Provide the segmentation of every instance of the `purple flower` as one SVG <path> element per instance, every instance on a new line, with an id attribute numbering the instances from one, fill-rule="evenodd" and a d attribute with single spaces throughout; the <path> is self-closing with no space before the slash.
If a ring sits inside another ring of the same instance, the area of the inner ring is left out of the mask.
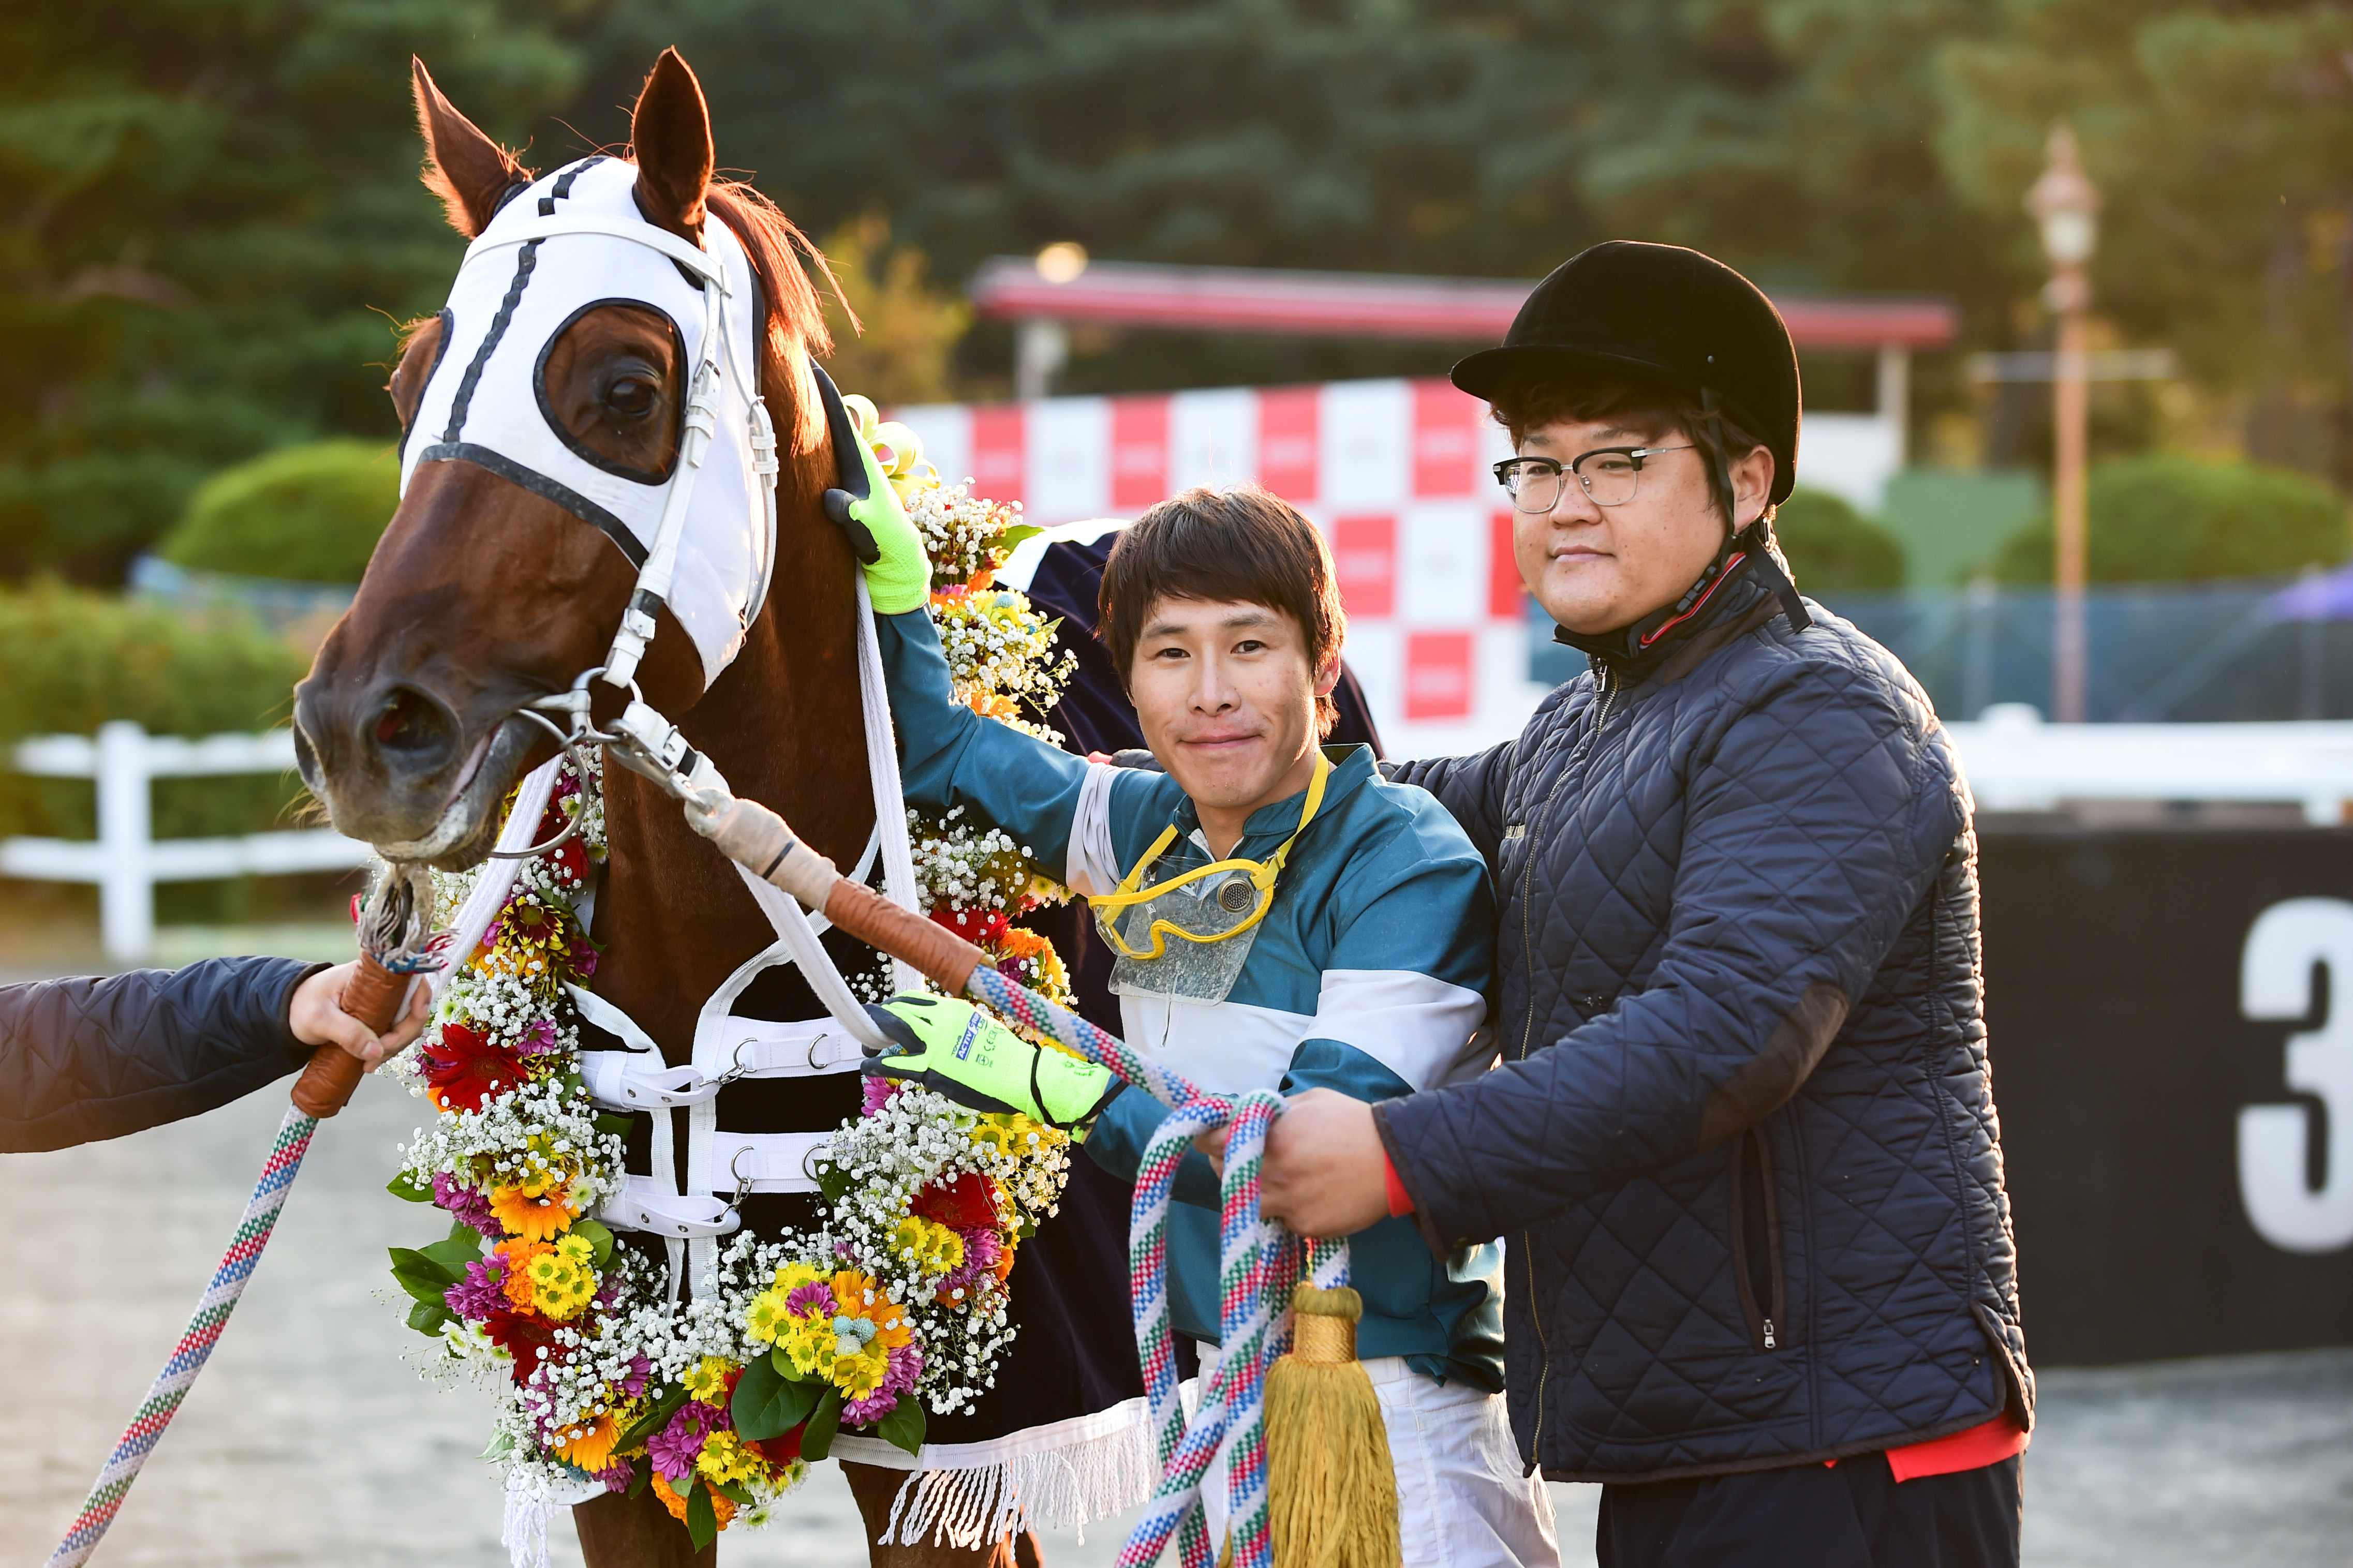
<path id="1" fill-rule="evenodd" d="M 709 1435 L 725 1425 L 723 1410 L 702 1402 L 689 1402 L 679 1410 L 665 1427 L 648 1443 L 648 1457 L 663 1477 L 674 1484 L 686 1479 L 691 1473 Z"/>
<path id="2" fill-rule="evenodd" d="M 468 1321 L 479 1321 L 507 1307 L 502 1283 L 505 1268 L 504 1257 L 496 1256 L 467 1264 L 466 1279 L 448 1288 L 444 1296 L 450 1310 Z"/>
<path id="3" fill-rule="evenodd" d="M 978 1281 L 991 1273 L 1002 1256 L 1001 1238 L 996 1231 L 983 1227 L 957 1231 L 965 1245 L 965 1263 L 957 1268 L 942 1277 L 937 1289 L 963 1305 L 970 1305 L 970 1296 Z M 958 1290 L 967 1292 L 965 1298 L 955 1298 L 953 1293 Z"/>
<path id="4" fill-rule="evenodd" d="M 912 1394 L 920 1377 L 924 1363 L 921 1350 L 913 1343 L 890 1351 L 885 1376 L 872 1394 L 845 1403 L 840 1418 L 845 1425 L 868 1426 L 892 1413 L 902 1394 Z"/>
<path id="5" fill-rule="evenodd" d="M 516 1053 L 525 1058 L 553 1053 L 560 1049 L 553 1020 L 543 1018 L 536 1021 L 522 1034 L 515 1045 Z"/>
<path id="6" fill-rule="evenodd" d="M 869 1077 L 862 1079 L 861 1091 L 861 1116 L 872 1114 L 889 1103 L 897 1094 L 902 1087 L 898 1082 L 886 1079 Z"/>
<path id="7" fill-rule="evenodd" d="M 635 1476 L 632 1465 L 628 1460 L 622 1460 L 596 1474 L 595 1479 L 603 1484 L 609 1493 L 625 1494 L 634 1483 Z"/>
<path id="8" fill-rule="evenodd" d="M 453 1218 L 472 1226 L 487 1237 L 495 1240 L 503 1237 L 503 1230 L 492 1212 L 487 1195 L 477 1189 L 459 1184 L 446 1173 L 436 1172 L 432 1177 L 435 1205 L 451 1215 Z"/>
<path id="9" fill-rule="evenodd" d="M 576 974 L 585 979 L 595 975 L 597 966 L 598 953 L 595 945 L 585 934 L 575 933 L 567 943 L 567 962 Z"/>
<path id="10" fill-rule="evenodd" d="M 817 1310 L 830 1310 L 834 1303 L 829 1285 L 821 1281 L 813 1281 L 796 1288 L 787 1297 L 786 1310 L 797 1317 Z"/>
<path id="11" fill-rule="evenodd" d="M 641 1354 L 634 1357 L 630 1372 L 619 1380 L 617 1385 L 625 1396 L 634 1398 L 642 1394 L 651 1369 L 651 1362 Z"/>

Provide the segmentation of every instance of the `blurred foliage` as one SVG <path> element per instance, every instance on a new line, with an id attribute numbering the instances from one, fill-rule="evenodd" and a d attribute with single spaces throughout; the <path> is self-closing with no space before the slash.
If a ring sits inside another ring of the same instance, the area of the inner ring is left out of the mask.
<path id="1" fill-rule="evenodd" d="M 92 0 L 72 5 L 10 6 L 0 29 L 0 574 L 54 568 L 91 582 L 119 582 L 125 562 L 176 519 L 198 480 L 223 464 L 302 438 L 345 432 L 388 440 L 395 426 L 381 387 L 393 350 L 389 321 L 438 307 L 463 247 L 421 189 L 406 59 L 416 50 L 490 132 L 520 143 L 569 102 L 580 81 L 580 54 L 559 35 L 594 20 L 596 5 L 551 0 Z"/>
<path id="2" fill-rule="evenodd" d="M 826 368 L 843 392 L 862 394 L 883 406 L 951 401 L 955 395 L 951 377 L 951 354 L 971 321 L 971 308 L 954 292 L 938 289 L 926 280 L 924 257 L 912 247 L 889 248 L 889 220 L 870 214 L 827 232 L 821 245 L 841 291 L 822 293 L 836 349 Z M 841 303 L 844 297 L 864 330 L 854 329 Z"/>
<path id="3" fill-rule="evenodd" d="M 197 488 L 182 520 L 161 541 L 157 552 L 167 561 L 190 569 L 301 582 L 356 584 L 398 500 L 398 458 L 382 444 L 345 438 L 289 447 L 219 471 Z"/>
<path id="4" fill-rule="evenodd" d="M 2096 464 L 2087 480 L 2088 578 L 2093 582 L 2175 582 L 2284 574 L 2312 564 L 2333 565 L 2353 552 L 2353 535 L 2343 498 L 2330 487 L 2302 474 L 2241 462 L 2211 462 L 2168 454 Z M 2054 525 L 2048 510 L 2010 537 L 1996 561 L 1995 574 L 2002 582 L 2047 584 L 2053 578 Z"/>
<path id="5" fill-rule="evenodd" d="M 2353 318 L 2353 11 L 2327 0 L 1690 0 L 1647 7 L 1583 0 L 866 0 L 852 7 L 683 0 L 96 0 L 10 12 L 0 38 L 0 575 L 48 567 L 103 582 L 172 522 L 206 473 L 290 441 L 393 435 L 380 390 L 390 322 L 437 305 L 461 248 L 418 185 L 405 58 L 424 55 L 455 103 L 541 168 L 627 138 L 627 107 L 659 48 L 675 42 L 703 78 L 724 169 L 746 171 L 807 229 L 833 239 L 870 337 L 839 356 L 842 380 L 907 398 L 968 392 L 1002 374 L 1010 343 L 1001 322 L 963 331 L 954 289 L 980 258 L 1070 238 L 1103 258 L 1533 278 L 1594 239 L 1628 235 L 1697 244 L 1778 289 L 1927 289 L 1959 300 L 1965 349 L 2036 346 L 2047 331 L 2034 228 L 2020 209 L 2053 114 L 2071 115 L 2108 205 L 2092 281 L 2116 342 L 2168 344 L 2245 424 L 2254 453 L 2322 473 L 2353 458 L 2347 393 Z M 1450 345 L 1080 332 L 1067 384 L 1104 391 L 1437 369 Z M 1972 408 L 1956 353 L 1919 360 L 1915 413 Z"/>
<path id="6" fill-rule="evenodd" d="M 1797 488 L 1778 509 L 1773 532 L 1788 562 L 1794 582 L 1806 593 L 1894 589 L 1903 585 L 1905 573 L 1905 551 L 1893 534 L 1863 516 L 1843 498 L 1821 490 Z"/>
<path id="7" fill-rule="evenodd" d="M 196 624 L 165 609 L 49 583 L 0 593 L 0 664 L 10 675 L 0 686 L 0 747 L 34 734 L 93 734 L 106 720 L 134 720 L 153 733 L 196 736 L 222 732 L 252 732 L 285 720 L 293 685 L 308 668 L 305 656 L 240 618 Z M 291 775 L 159 781 L 154 792 L 154 833 L 160 837 L 248 833 L 280 825 L 293 803 L 307 797 Z M 94 788 L 88 781 L 36 779 L 0 771 L 0 837 L 24 833 L 85 838 L 94 834 Z"/>

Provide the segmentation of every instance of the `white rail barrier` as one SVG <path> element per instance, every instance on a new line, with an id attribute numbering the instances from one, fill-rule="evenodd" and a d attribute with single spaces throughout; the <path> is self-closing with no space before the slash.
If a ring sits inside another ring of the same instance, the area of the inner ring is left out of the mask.
<path id="1" fill-rule="evenodd" d="M 95 883 L 100 888 L 103 944 L 109 961 L 132 965 L 150 957 L 154 940 L 154 887 L 158 882 L 347 869 L 365 864 L 370 848 L 328 829 L 266 832 L 234 837 L 155 841 L 152 836 L 151 784 L 153 778 L 287 773 L 295 767 L 291 731 L 219 735 L 195 740 L 152 736 L 134 721 L 103 723 L 95 739 L 67 735 L 31 738 L 15 748 L 14 769 L 26 774 L 95 780 L 98 837 L 93 842 L 23 837 L 0 841 L 0 875 L 32 879 Z"/>
<path id="2" fill-rule="evenodd" d="M 2005 704 L 1989 708 L 1978 721 L 1948 724 L 1979 810 L 2049 810 L 2070 799 L 2296 803 L 2311 826 L 2342 826 L 2353 797 L 2353 721 L 2050 724 L 2029 704 Z"/>

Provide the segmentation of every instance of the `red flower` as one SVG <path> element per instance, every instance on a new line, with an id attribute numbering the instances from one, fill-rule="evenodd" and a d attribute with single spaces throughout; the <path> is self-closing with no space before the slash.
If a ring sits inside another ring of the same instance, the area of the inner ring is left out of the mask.
<path id="1" fill-rule="evenodd" d="M 1001 1228 L 993 1180 L 977 1173 L 966 1172 L 949 1184 L 933 1183 L 918 1192 L 910 1206 L 912 1214 L 957 1230 Z"/>
<path id="2" fill-rule="evenodd" d="M 758 1453 L 772 1465 L 782 1468 L 800 1458 L 802 1437 L 807 1426 L 805 1422 L 776 1437 L 760 1440 L 744 1439 L 744 1445 Z"/>
<path id="3" fill-rule="evenodd" d="M 424 1050 L 425 1076 L 435 1102 L 445 1109 L 478 1111 L 491 1095 L 518 1087 L 524 1079 L 520 1058 L 477 1031 L 452 1022 L 442 1026 L 439 1039 Z"/>
<path id="4" fill-rule="evenodd" d="M 554 1337 L 557 1325 L 527 1312 L 495 1311 L 481 1324 L 486 1336 L 512 1357 L 511 1374 L 515 1384 L 522 1387 L 543 1363 L 557 1356 Z"/>
<path id="5" fill-rule="evenodd" d="M 974 910 L 957 911 L 943 906 L 933 910 L 930 918 L 961 938 L 984 947 L 993 947 L 1003 940 L 1009 927 L 1008 917 L 1001 910 Z"/>

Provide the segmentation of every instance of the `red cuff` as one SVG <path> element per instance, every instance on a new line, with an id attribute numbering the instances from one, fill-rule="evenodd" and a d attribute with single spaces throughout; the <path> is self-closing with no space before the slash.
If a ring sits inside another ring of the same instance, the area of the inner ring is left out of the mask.
<path id="1" fill-rule="evenodd" d="M 1402 1183 L 1385 1149 L 1383 1154 L 1384 1177 L 1388 1215 L 1398 1217 L 1411 1214 L 1416 1206 L 1413 1198 Z"/>

